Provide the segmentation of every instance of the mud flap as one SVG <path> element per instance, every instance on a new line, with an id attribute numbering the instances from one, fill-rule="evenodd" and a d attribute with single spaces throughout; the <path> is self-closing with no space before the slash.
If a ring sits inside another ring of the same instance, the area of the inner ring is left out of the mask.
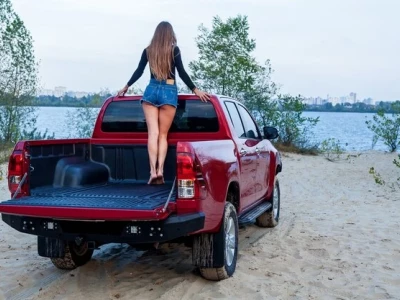
<path id="1" fill-rule="evenodd" d="M 223 232 L 223 227 L 221 224 L 222 231 L 221 233 L 221 229 L 218 233 L 212 234 L 200 234 L 193 237 L 192 256 L 192 264 L 198 267 L 212 268 L 216 268 L 224 266 L 224 252 L 223 243 L 225 243 Z"/>
<path id="2" fill-rule="evenodd" d="M 38 252 L 39 256 L 53 258 L 63 258 L 65 255 L 65 244 L 63 240 L 59 239 L 46 237 L 38 236 L 38 243 L 37 241 Z"/>

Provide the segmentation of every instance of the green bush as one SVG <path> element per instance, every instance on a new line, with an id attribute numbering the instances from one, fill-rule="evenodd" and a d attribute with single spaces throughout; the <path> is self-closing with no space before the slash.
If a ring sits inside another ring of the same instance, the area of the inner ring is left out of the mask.
<path id="1" fill-rule="evenodd" d="M 374 133 L 373 140 L 373 145 L 375 145 L 378 140 L 382 140 L 385 145 L 388 146 L 390 152 L 395 152 L 400 144 L 400 101 L 392 103 L 391 108 L 392 112 L 391 116 L 388 116 L 383 109 L 380 110 L 374 115 L 372 120 L 366 121 L 367 127 Z"/>
<path id="2" fill-rule="evenodd" d="M 327 160 L 332 161 L 339 160 L 344 152 L 344 148 L 340 146 L 340 142 L 338 139 L 331 138 L 324 140 L 320 145 L 320 151 L 324 156 Z"/>
<path id="3" fill-rule="evenodd" d="M 381 175 L 381 174 L 376 171 L 374 167 L 371 167 L 369 171 L 369 172 L 373 177 L 376 183 L 380 185 L 385 185 L 386 183 L 386 182 Z M 398 168 L 400 168 L 400 155 L 399 153 L 398 158 L 393 160 L 393 164 Z M 397 185 L 399 188 L 400 184 L 400 175 L 396 180 Z M 390 188 L 395 189 L 395 185 L 393 183 Z"/>
<path id="4" fill-rule="evenodd" d="M 280 144 L 285 147 L 297 149 L 310 150 L 313 152 L 319 148 L 317 144 L 311 142 L 311 130 L 316 126 L 319 121 L 319 117 L 315 118 L 306 117 L 302 116 L 306 106 L 303 102 L 303 98 L 299 96 L 294 97 L 289 95 L 280 95 L 275 103 L 275 108 L 269 113 L 270 123 L 271 126 L 275 126 L 278 130 L 279 136 L 277 140 L 277 144 Z"/>

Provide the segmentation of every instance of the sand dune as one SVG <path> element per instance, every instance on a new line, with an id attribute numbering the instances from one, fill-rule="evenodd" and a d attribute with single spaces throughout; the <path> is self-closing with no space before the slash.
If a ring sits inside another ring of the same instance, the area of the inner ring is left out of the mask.
<path id="1" fill-rule="evenodd" d="M 396 155 L 371 152 L 336 162 L 330 162 L 322 157 L 312 157 L 289 154 L 283 157 L 283 172 L 280 176 L 282 203 L 280 224 L 275 229 L 266 229 L 250 226 L 240 231 L 240 248 L 237 270 L 233 277 L 220 282 L 210 282 L 202 279 L 192 266 L 190 250 L 182 245 L 164 245 L 158 250 L 142 252 L 125 245 L 115 244 L 104 246 L 94 254 L 92 261 L 81 268 L 71 271 L 62 271 L 55 268 L 48 259 L 37 256 L 36 237 L 19 233 L 1 222 L 0 227 L 0 299 L 216 299 L 400 299 L 400 189 L 376 185 L 368 171 L 372 165 L 390 182 L 400 175 L 392 163 Z M 4 179 L 0 187 L 0 200 L 6 200 L 9 196 Z"/>

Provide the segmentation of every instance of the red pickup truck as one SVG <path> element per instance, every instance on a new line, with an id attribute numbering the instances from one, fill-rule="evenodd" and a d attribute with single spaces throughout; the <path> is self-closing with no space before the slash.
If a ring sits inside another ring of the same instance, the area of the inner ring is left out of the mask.
<path id="1" fill-rule="evenodd" d="M 192 247 L 193 264 L 198 267 L 203 277 L 212 280 L 220 280 L 230 277 L 235 271 L 238 251 L 238 226 L 256 222 L 260 227 L 274 227 L 279 223 L 280 193 L 277 175 L 282 169 L 281 156 L 269 141 L 279 135 L 274 127 L 264 127 L 262 133 L 243 104 L 228 97 L 214 95 L 209 102 L 203 103 L 194 95 L 179 95 L 177 111 L 169 135 L 169 146 L 164 171 L 165 185 L 148 185 L 149 168 L 147 148 L 147 130 L 139 96 L 111 97 L 104 102 L 96 121 L 92 137 L 87 139 L 71 139 L 18 141 L 10 157 L 8 169 L 8 184 L 12 199 L 0 203 L 0 209 L 3 221 L 18 231 L 38 236 L 38 255 L 49 257 L 55 266 L 62 269 L 73 269 L 86 263 L 91 259 L 94 250 L 107 243 L 126 243 L 138 248 L 154 247 L 163 242 L 180 242 Z"/>

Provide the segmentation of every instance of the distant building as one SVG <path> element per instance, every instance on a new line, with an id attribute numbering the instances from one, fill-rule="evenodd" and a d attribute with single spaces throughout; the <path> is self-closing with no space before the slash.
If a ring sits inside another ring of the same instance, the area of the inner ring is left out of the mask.
<path id="1" fill-rule="evenodd" d="M 76 98 L 78 99 L 89 96 L 89 93 L 87 92 L 79 92 L 73 91 L 69 91 L 65 94 L 68 95 L 70 97 Z"/>
<path id="2" fill-rule="evenodd" d="M 56 87 L 55 86 L 54 95 L 54 96 L 59 97 L 61 97 L 65 95 L 66 93 L 66 87 L 60 86 Z"/>
<path id="3" fill-rule="evenodd" d="M 38 96 L 53 96 L 54 94 L 54 90 L 47 89 L 43 89 L 38 91 Z"/>
<path id="4" fill-rule="evenodd" d="M 356 103 L 357 101 L 357 94 L 353 92 L 351 92 L 350 95 L 351 102 L 349 103 Z"/>
<path id="5" fill-rule="evenodd" d="M 75 95 L 76 98 L 81 98 L 89 96 L 89 93 L 85 92 L 76 92 Z"/>
<path id="6" fill-rule="evenodd" d="M 77 99 L 85 97 L 89 97 L 90 93 L 81 91 L 68 91 L 67 92 L 66 87 L 60 86 L 58 86 L 53 89 L 55 90 L 47 89 L 43 89 L 38 91 L 37 95 L 40 96 L 54 96 L 60 98 L 61 98 L 66 95 L 70 97 L 77 98 Z"/>
<path id="7" fill-rule="evenodd" d="M 364 103 L 368 105 L 373 105 L 373 99 L 371 98 L 367 98 L 363 100 L 363 104 Z"/>
<path id="8" fill-rule="evenodd" d="M 328 102 L 332 103 L 333 107 L 334 106 L 337 104 L 341 104 L 341 99 L 338 97 L 330 97 L 326 100 L 328 100 Z"/>

